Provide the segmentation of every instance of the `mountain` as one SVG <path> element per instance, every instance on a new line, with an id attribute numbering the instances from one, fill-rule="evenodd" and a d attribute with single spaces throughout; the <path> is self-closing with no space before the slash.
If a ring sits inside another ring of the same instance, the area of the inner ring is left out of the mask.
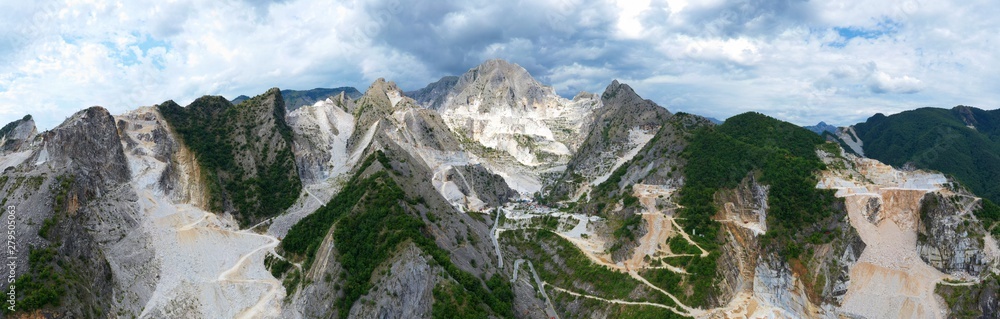
<path id="1" fill-rule="evenodd" d="M 363 95 L 355 87 L 339 87 L 337 88 L 317 88 L 309 90 L 280 90 L 284 100 L 284 104 L 288 112 L 290 112 L 303 106 L 307 106 L 331 97 L 337 96 L 342 93 L 353 100 Z M 239 104 L 251 98 L 245 95 L 240 95 L 229 102 L 235 105 Z"/>
<path id="2" fill-rule="evenodd" d="M 887 116 L 880 114 L 870 117 L 867 121 L 852 126 L 857 138 L 863 142 L 864 155 L 898 167 L 908 166 L 936 170 L 953 176 L 975 193 L 996 202 L 1000 200 L 1000 183 L 995 182 L 1000 179 L 1000 110 L 987 111 L 967 106 L 958 106 L 951 109 L 923 108 Z"/>
<path id="3" fill-rule="evenodd" d="M 588 134 L 563 173 L 563 182 L 557 184 L 562 187 L 551 192 L 550 196 L 562 199 L 579 198 L 574 190 L 587 184 L 596 185 L 603 183 L 617 168 L 633 157 L 652 139 L 671 115 L 666 109 L 657 105 L 651 101 L 642 99 L 632 88 L 615 80 L 605 90 L 601 97 L 602 108 L 596 110 L 593 123 Z M 584 185 L 571 182 L 572 179 L 582 181 Z"/>
<path id="4" fill-rule="evenodd" d="M 265 93 L 235 105 L 220 96 L 206 96 L 196 100 L 186 107 L 182 107 L 170 100 L 156 106 L 172 130 L 176 131 L 185 145 L 193 152 L 204 172 L 208 190 L 208 208 L 215 212 L 233 213 L 244 227 L 278 214 L 292 204 L 301 190 L 301 181 L 296 171 L 293 154 L 291 150 L 292 132 L 285 120 L 285 109 L 280 91 L 274 88 Z"/>
<path id="5" fill-rule="evenodd" d="M 447 94 L 457 83 L 460 77 L 456 76 L 445 76 L 439 80 L 430 84 L 423 88 L 415 91 L 405 92 L 405 95 L 414 99 L 418 104 L 427 108 L 436 109 L 440 109 L 445 102 L 446 102 Z"/>
<path id="6" fill-rule="evenodd" d="M 595 110 L 601 107 L 600 100 L 596 95 L 585 93 L 578 94 L 572 101 L 555 94 L 554 88 L 540 84 L 523 67 L 501 60 L 489 60 L 458 77 L 453 85 L 433 85 L 418 92 L 423 101 L 443 101 L 436 109 L 466 150 L 482 160 L 484 166 L 505 178 L 510 186 L 523 194 L 535 193 L 542 188 L 542 175 L 565 165 L 584 139 Z M 447 78 L 441 81 L 451 81 Z"/>
<path id="7" fill-rule="evenodd" d="M 184 107 L 170 101 L 113 115 L 99 106 L 83 109 L 52 130 L 37 132 L 29 116 L 0 128 L 0 197 L 5 209 L 14 282 L 7 282 L 17 307 L 4 309 L 3 317 L 263 318 L 773 318 L 998 317 L 1000 209 L 958 174 L 921 169 L 913 159 L 894 166 L 859 154 L 900 153 L 928 145 L 921 138 L 949 137 L 929 144 L 955 157 L 987 151 L 995 136 L 995 113 L 971 108 L 918 110 L 891 116 L 877 115 L 865 123 L 820 134 L 757 112 L 738 114 L 719 124 L 698 115 L 671 112 L 640 96 L 629 85 L 613 80 L 601 94 L 582 92 L 571 100 L 560 97 L 516 64 L 493 60 L 415 92 L 403 92 L 394 82 L 379 78 L 357 97 L 343 91 L 290 110 L 284 91 L 272 89 L 234 104 L 220 96 L 205 96 Z"/>
<path id="8" fill-rule="evenodd" d="M 805 126 L 804 128 L 813 132 L 817 134 L 821 135 L 825 132 L 836 133 L 838 129 L 836 126 L 832 126 L 822 121 L 817 124 L 813 126 Z"/>
<path id="9" fill-rule="evenodd" d="M 7 124 L 0 128 L 0 151 L 5 152 L 16 151 L 22 148 L 25 143 L 30 143 L 33 138 L 37 135 L 37 131 L 31 115 L 26 115 L 23 118 Z"/>
<path id="10" fill-rule="evenodd" d="M 511 316 L 511 294 L 492 262 L 488 226 L 474 216 L 480 214 L 466 211 L 508 201 L 511 191 L 501 178 L 483 169 L 461 151 L 459 143 L 436 112 L 419 107 L 402 93 L 394 83 L 379 79 L 369 87 L 351 112 L 333 116 L 339 120 L 353 118 L 353 132 L 338 129 L 337 137 L 330 140 L 332 162 L 354 167 L 339 171 L 336 164 L 323 174 L 343 185 L 342 190 L 330 198 L 328 203 L 289 227 L 279 248 L 283 257 L 303 264 L 301 271 L 276 264 L 270 266 L 272 272 L 295 288 L 302 281 L 301 293 L 289 294 L 291 304 L 300 306 L 287 309 L 289 315 L 301 314 L 311 317 L 370 317 L 390 309 L 401 317 L 425 316 L 441 304 L 464 314 Z M 311 126 L 299 112 L 313 112 L 304 107 L 294 112 L 293 131 L 306 132 L 298 127 Z M 329 113 L 341 113 L 340 104 L 329 101 L 312 107 L 328 108 Z M 318 150 L 328 148 L 320 143 L 311 147 Z M 392 292 L 405 292 L 403 301 Z M 440 300 L 443 293 L 456 299 Z M 377 270 L 384 264 L 391 272 Z M 322 186 L 323 180 L 306 188 Z M 323 278 L 342 278 L 335 282 Z M 351 154 L 345 159 L 338 154 Z"/>
<path id="11" fill-rule="evenodd" d="M 230 99 L 230 103 L 235 105 L 236 104 L 242 103 L 242 102 L 247 100 L 251 98 L 250 97 L 245 95 L 240 95 L 235 98 L 231 100 Z"/>
<path id="12" fill-rule="evenodd" d="M 132 188 L 126 186 L 131 176 L 114 117 L 104 108 L 92 107 L 76 113 L 54 129 L 44 132 L 32 143 L 4 156 L 5 165 L 13 165 L 0 176 L 0 187 L 11 237 L 8 260 L 14 281 L 8 282 L 17 295 L 16 310 L 22 315 L 40 310 L 58 316 L 76 316 L 122 315 L 139 312 L 148 288 L 156 283 L 152 277 L 138 275 L 156 265 L 153 253 L 145 249 L 150 236 L 135 230 L 143 213 L 134 205 L 138 198 Z M 18 122 L 16 131 L 34 132 L 29 117 Z M 10 309 L 6 307 L 5 315 L 11 315 Z"/>
<path id="13" fill-rule="evenodd" d="M 327 98 L 336 96 L 342 93 L 353 100 L 363 95 L 355 87 L 339 87 L 337 88 L 317 88 L 303 91 L 297 90 L 280 90 L 283 98 L 285 106 L 289 112 L 303 106 L 311 105 Z"/>

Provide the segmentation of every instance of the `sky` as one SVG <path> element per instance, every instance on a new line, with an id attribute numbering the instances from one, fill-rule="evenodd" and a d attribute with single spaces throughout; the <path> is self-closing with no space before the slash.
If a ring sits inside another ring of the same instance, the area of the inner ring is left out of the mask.
<path id="1" fill-rule="evenodd" d="M 40 130 L 52 129 L 76 111 L 98 104 L 115 113 L 172 100 L 184 105 L 203 95 L 257 95 L 272 87 L 288 89 L 353 86 L 363 91 L 377 77 L 393 81 L 405 90 L 416 90 L 444 76 L 461 74 L 488 59 L 500 58 L 522 65 L 535 77 L 568 98 L 581 91 L 600 92 L 614 79 L 629 84 L 641 95 L 675 112 L 682 111 L 721 119 L 748 111 L 757 111 L 804 126 L 822 121 L 839 126 L 857 123 L 876 113 L 890 114 L 920 107 L 952 107 L 961 104 L 996 110 L 1000 93 L 1000 5 L 983 0 L 957 1 L 903 0 L 899 1 L 665 0 L 399 1 L 268 1 L 264 0 L 48 1 L 0 1 L 0 125 L 32 113 Z"/>

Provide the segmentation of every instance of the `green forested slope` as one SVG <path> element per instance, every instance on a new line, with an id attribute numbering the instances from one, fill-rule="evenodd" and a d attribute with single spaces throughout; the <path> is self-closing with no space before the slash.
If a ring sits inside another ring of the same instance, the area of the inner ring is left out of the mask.
<path id="1" fill-rule="evenodd" d="M 158 110 L 196 156 L 205 176 L 210 199 L 210 209 L 214 211 L 234 210 L 242 227 L 281 213 L 295 201 L 302 188 L 291 149 L 291 130 L 284 119 L 285 111 L 280 93 L 277 89 L 271 89 L 266 93 L 242 102 L 235 106 L 221 96 L 206 96 L 196 100 L 186 107 L 182 107 L 170 100 L 158 105 Z"/>
<path id="2" fill-rule="evenodd" d="M 978 195 L 995 202 L 1000 201 L 1000 140 L 1000 110 L 986 111 L 972 107 L 960 106 L 950 110 L 935 108 L 923 108 L 887 116 L 878 113 L 865 122 L 855 125 L 855 130 L 864 143 L 865 155 L 896 167 L 911 163 L 917 167 L 940 171 L 953 176 Z"/>
<path id="3" fill-rule="evenodd" d="M 803 128 L 757 113 L 745 113 L 728 119 L 720 126 L 702 128 L 695 132 L 683 155 L 688 163 L 684 170 L 686 183 L 681 190 L 679 204 L 683 206 L 679 213 L 681 225 L 708 249 L 714 253 L 718 251 L 720 224 L 711 218 L 721 209 L 714 204 L 714 196 L 719 190 L 735 188 L 749 174 L 756 174 L 760 182 L 770 187 L 768 199 L 767 231 L 763 240 L 764 245 L 772 245 L 787 258 L 798 258 L 806 241 L 826 241 L 830 238 L 813 236 L 827 232 L 820 225 L 832 225 L 828 222 L 835 214 L 834 204 L 836 199 L 831 191 L 816 189 L 816 173 L 825 167 L 814 152 L 816 148 L 825 145 L 821 137 Z M 714 262 L 694 262 L 687 269 L 693 276 L 694 297 L 692 302 L 698 304 L 708 297 L 716 272 Z"/>
<path id="4" fill-rule="evenodd" d="M 423 221 L 415 216 L 418 206 L 423 204 L 423 199 L 410 197 L 392 177 L 399 172 L 392 170 L 385 153 L 379 151 L 369 156 L 360 166 L 355 174 L 339 193 L 324 206 L 294 225 L 282 241 L 280 248 L 293 259 L 303 260 L 303 271 L 310 268 L 318 250 L 330 228 L 334 227 L 333 238 L 337 248 L 337 259 L 345 270 L 341 285 L 345 297 L 337 301 L 336 305 L 342 318 L 346 318 L 352 305 L 373 288 L 372 279 L 377 267 L 389 259 L 397 246 L 405 242 L 412 242 L 444 269 L 448 276 L 458 282 L 459 286 L 436 289 L 435 295 L 447 295 L 452 299 L 442 298 L 435 303 L 435 317 L 453 317 L 456 313 L 466 318 L 487 318 L 494 314 L 504 318 L 512 316 L 511 304 L 513 296 L 509 283 L 496 275 L 484 281 L 456 266 L 452 261 L 448 251 L 438 247 Z"/>

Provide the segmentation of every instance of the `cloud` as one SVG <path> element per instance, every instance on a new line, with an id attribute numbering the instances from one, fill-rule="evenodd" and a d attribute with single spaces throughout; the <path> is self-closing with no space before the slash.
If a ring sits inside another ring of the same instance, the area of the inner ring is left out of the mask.
<path id="1" fill-rule="evenodd" d="M 876 71 L 871 78 L 873 83 L 870 86 L 871 91 L 878 94 L 893 93 L 910 94 L 919 92 L 922 86 L 922 82 L 919 80 L 906 75 L 898 76 L 893 76 L 881 71 Z"/>
<path id="2" fill-rule="evenodd" d="M 519 64 L 567 98 L 582 90 L 600 93 L 613 78 L 630 84 L 643 96 L 671 109 L 723 118 L 747 111 L 759 111 L 800 124 L 829 123 L 844 125 L 861 121 L 876 112 L 891 113 L 923 106 L 949 107 L 959 104 L 996 108 L 998 75 L 989 71 L 1000 67 L 993 45 L 1000 39 L 994 17 L 1000 9 L 986 1 L 927 1 L 877 2 L 854 0 L 837 2 L 741 0 L 688 1 L 684 0 L 607 1 L 559 0 L 498 2 L 481 0 L 411 2 L 383 0 L 337 2 L 238 0 L 208 2 L 185 0 L 168 2 L 145 0 L 123 2 L 95 1 L 0 2 L 0 99 L 0 122 L 6 123 L 32 112 L 42 129 L 53 127 L 75 111 L 91 105 L 103 105 L 115 113 L 172 99 L 184 104 L 203 94 L 253 95 L 272 87 L 299 89 L 348 85 L 363 88 L 379 76 L 396 81 L 404 89 L 416 89 L 445 75 L 460 74 L 489 58 L 503 58 Z"/>
<path id="3" fill-rule="evenodd" d="M 882 94 L 912 94 L 923 90 L 923 81 L 905 74 L 894 76 L 880 69 L 876 63 L 870 61 L 866 63 L 850 64 L 841 65 L 830 71 L 828 75 L 814 82 L 812 87 L 822 90 L 826 90 L 846 96 L 862 97 L 869 93 Z"/>

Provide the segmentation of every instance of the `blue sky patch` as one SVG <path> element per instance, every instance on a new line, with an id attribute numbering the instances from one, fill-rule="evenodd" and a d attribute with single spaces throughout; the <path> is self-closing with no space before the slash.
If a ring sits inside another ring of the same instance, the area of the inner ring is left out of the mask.
<path id="1" fill-rule="evenodd" d="M 116 56 L 122 64 L 128 66 L 140 64 L 139 58 L 148 54 L 151 49 L 161 47 L 169 51 L 172 47 L 168 42 L 157 39 L 147 34 L 134 34 L 140 41 L 128 45 L 125 50 L 118 51 Z M 161 70 L 165 67 L 162 60 L 154 57 L 150 60 L 156 68 Z M 115 48 L 115 44 L 110 42 L 105 42 L 104 45 L 113 49 Z M 135 52 L 132 47 L 138 48 L 139 52 Z"/>
<path id="2" fill-rule="evenodd" d="M 854 26 L 844 27 L 834 27 L 833 30 L 837 32 L 842 39 L 827 44 L 827 45 L 840 48 L 844 47 L 849 42 L 853 39 L 858 38 L 871 40 L 887 36 L 891 36 L 897 33 L 901 25 L 902 24 L 887 18 L 879 22 L 873 28 L 866 28 Z"/>

